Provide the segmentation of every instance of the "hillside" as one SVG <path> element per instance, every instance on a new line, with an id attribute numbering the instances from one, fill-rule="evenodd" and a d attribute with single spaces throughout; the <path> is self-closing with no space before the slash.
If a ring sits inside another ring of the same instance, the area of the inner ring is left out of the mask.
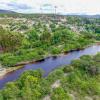
<path id="1" fill-rule="evenodd" d="M 9 14 L 16 13 L 16 12 L 8 10 L 4 10 L 0 9 L 0 14 Z"/>

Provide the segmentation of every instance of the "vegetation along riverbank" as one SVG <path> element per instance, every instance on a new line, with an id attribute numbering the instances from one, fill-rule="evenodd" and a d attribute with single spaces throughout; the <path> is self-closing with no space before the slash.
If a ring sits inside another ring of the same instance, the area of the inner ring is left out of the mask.
<path id="1" fill-rule="evenodd" d="M 98 55 L 91 56 L 87 55 L 80 57 L 80 59 L 77 59 L 73 61 L 72 62 L 70 65 L 64 66 L 60 68 L 56 69 L 47 76 L 48 77 L 43 78 L 42 75 L 43 74 L 41 70 L 37 70 L 31 71 L 33 70 L 27 71 L 25 71 L 16 82 L 13 82 L 7 83 L 6 87 L 2 90 L 0 92 L 0 100 L 8 100 L 15 99 L 38 100 L 44 100 L 47 98 L 49 98 L 49 100 L 60 100 L 58 99 L 67 100 L 75 100 L 73 99 L 82 100 L 86 100 L 90 99 L 95 100 L 99 100 L 100 96 L 100 53 L 96 54 Z M 16 92 L 13 92 L 14 91 Z"/>
<path id="2" fill-rule="evenodd" d="M 4 17 L 0 19 L 2 26 L 1 28 L 0 26 L 0 63 L 5 67 L 11 67 L 16 65 L 20 63 L 20 62 L 35 61 L 42 59 L 50 55 L 57 55 L 64 52 L 68 52 L 72 50 L 79 50 L 89 45 L 97 40 L 99 41 L 99 36 L 98 32 L 100 31 L 93 30 L 92 31 L 90 27 L 88 30 L 86 25 L 90 26 L 95 23 L 99 23 L 95 21 L 98 19 L 93 18 L 93 23 L 86 23 L 87 20 L 89 21 L 91 19 L 88 19 L 84 20 L 84 18 L 79 17 L 75 17 L 75 19 L 79 20 L 78 24 L 77 22 L 70 23 L 72 20 L 73 16 L 69 17 L 57 16 L 56 18 L 52 16 L 47 15 L 43 16 L 45 17 L 45 20 L 43 19 L 42 21 L 42 16 L 38 16 L 29 15 L 33 17 L 34 18 L 26 18 L 26 16 L 22 14 L 22 18 L 17 18 L 17 23 L 15 19 L 13 19 L 17 16 L 12 15 L 12 17 L 9 17 L 8 15 L 8 19 Z M 34 22 L 34 24 L 31 24 L 33 25 L 29 27 L 24 25 L 24 20 Z M 79 22 L 80 24 L 80 26 L 84 26 L 84 30 L 78 30 L 77 27 L 75 32 L 72 27 L 73 25 L 78 27 L 79 26 Z M 9 27 L 3 27 L 6 23 Z M 10 21 L 4 22 L 3 21 L 4 19 Z M 16 26 L 19 25 L 20 27 L 20 29 Z M 15 27 L 19 29 L 15 29 L 12 27 Z M 22 23 L 20 23 L 20 20 L 22 20 Z M 81 23 L 82 20 L 84 23 L 85 24 Z M 64 20 L 62 22 L 62 19 L 66 19 Z M 12 23 L 12 19 L 13 21 L 15 23 Z M 47 22 L 46 20 L 47 18 L 48 20 Z M 36 20 L 39 19 L 41 20 Z"/>

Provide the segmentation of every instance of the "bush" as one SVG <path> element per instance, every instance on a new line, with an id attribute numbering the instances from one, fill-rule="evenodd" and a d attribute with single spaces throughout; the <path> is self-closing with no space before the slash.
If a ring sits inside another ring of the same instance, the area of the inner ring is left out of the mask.
<path id="1" fill-rule="evenodd" d="M 68 94 L 68 93 L 65 92 L 63 88 L 59 87 L 59 88 L 54 89 L 51 95 L 51 100 L 71 100 L 71 98 Z"/>
<path id="2" fill-rule="evenodd" d="M 74 70 L 72 66 L 68 65 L 69 66 L 65 66 L 63 69 L 64 73 L 68 73 L 73 71 Z"/>

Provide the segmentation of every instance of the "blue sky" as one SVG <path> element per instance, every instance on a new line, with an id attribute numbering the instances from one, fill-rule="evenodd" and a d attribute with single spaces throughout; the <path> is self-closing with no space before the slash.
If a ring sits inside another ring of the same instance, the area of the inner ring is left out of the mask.
<path id="1" fill-rule="evenodd" d="M 14 11 L 26 13 L 41 13 L 39 12 L 46 13 L 54 13 L 54 11 L 55 5 L 57 8 L 57 13 L 64 13 L 62 14 L 71 13 L 76 13 L 85 14 L 83 13 L 90 14 L 100 14 L 100 0 L 0 0 L 0 9 L 12 10 Z"/>

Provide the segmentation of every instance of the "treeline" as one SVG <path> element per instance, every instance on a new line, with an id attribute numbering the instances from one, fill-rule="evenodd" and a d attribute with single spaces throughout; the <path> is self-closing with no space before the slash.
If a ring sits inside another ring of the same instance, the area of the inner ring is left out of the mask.
<path id="1" fill-rule="evenodd" d="M 87 98 L 93 99 L 95 100 L 99 100 L 100 96 L 100 53 L 96 54 L 98 55 L 92 56 L 86 55 L 79 58 L 81 59 L 73 60 L 71 64 L 60 68 L 50 73 L 47 77 L 43 78 L 42 75 L 43 75 L 43 71 L 39 70 L 29 71 L 24 72 L 17 81 L 8 83 L 4 89 L 0 91 L 0 100 L 38 100 L 45 100 L 43 99 L 47 96 L 52 100 L 73 100 L 73 98 L 77 100 L 87 100 Z M 52 87 L 52 83 L 53 85 L 58 79 L 60 83 L 58 87 Z"/>
<path id="2" fill-rule="evenodd" d="M 19 33 L 13 32 L 6 30 L 5 30 L 1 28 L 0 31 L 0 48 L 2 49 L 2 53 L 0 55 L 0 60 L 2 64 L 2 65 L 7 66 L 13 66 L 19 62 L 23 61 L 32 60 L 38 60 L 47 56 L 51 54 L 51 55 L 58 54 L 63 52 L 67 52 L 74 49 L 81 49 L 90 44 L 95 40 L 95 36 L 92 34 L 78 34 L 63 26 L 56 27 L 56 24 L 50 25 L 49 29 L 46 25 L 39 23 L 38 24 L 34 26 L 35 27 L 25 33 Z"/>

